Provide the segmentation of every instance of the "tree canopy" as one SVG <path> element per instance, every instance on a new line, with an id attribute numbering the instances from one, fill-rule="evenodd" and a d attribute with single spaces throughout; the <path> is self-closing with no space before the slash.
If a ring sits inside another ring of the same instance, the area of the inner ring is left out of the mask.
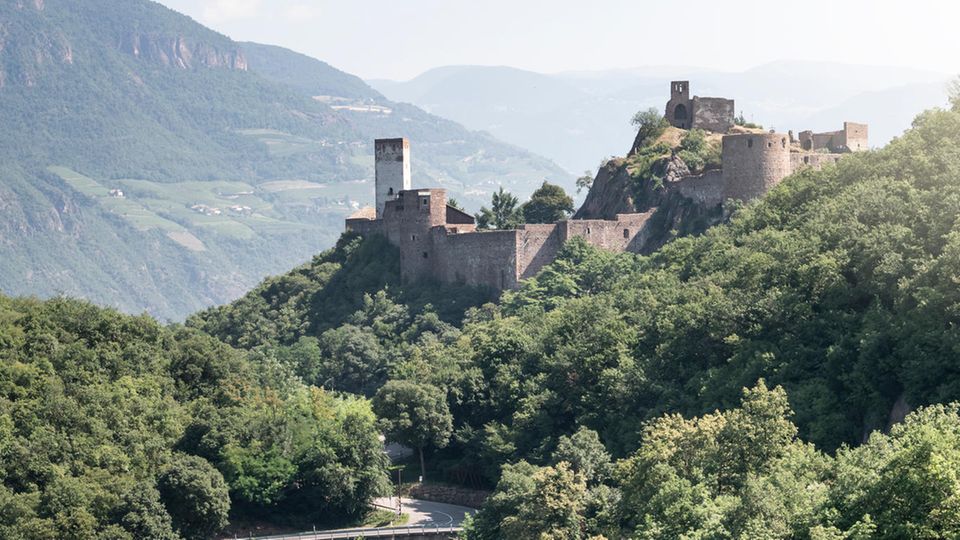
<path id="1" fill-rule="evenodd" d="M 530 200 L 523 205 L 521 209 L 525 223 L 553 223 L 567 218 L 574 211 L 573 200 L 561 187 L 544 181 L 541 186 L 531 196 Z"/>
<path id="2" fill-rule="evenodd" d="M 519 199 L 511 193 L 505 191 L 501 185 L 498 191 L 493 193 L 490 208 L 484 206 L 475 216 L 478 229 L 495 229 L 499 230 L 514 229 L 523 223 L 523 214 L 519 204 Z"/>

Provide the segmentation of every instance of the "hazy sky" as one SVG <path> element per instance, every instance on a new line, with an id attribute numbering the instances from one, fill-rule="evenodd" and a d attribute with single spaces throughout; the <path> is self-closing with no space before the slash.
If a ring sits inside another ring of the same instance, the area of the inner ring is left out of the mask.
<path id="1" fill-rule="evenodd" d="M 159 0 L 164 4 L 238 40 L 277 44 L 314 56 L 364 78 L 409 79 L 432 67 L 455 64 L 506 65 L 543 72 L 669 65 L 701 67 L 735 71 L 775 60 L 828 60 L 846 63 L 911 66 L 949 73 L 960 73 L 960 0 L 815 0 L 809 3 L 766 0 L 476 0 Z"/>

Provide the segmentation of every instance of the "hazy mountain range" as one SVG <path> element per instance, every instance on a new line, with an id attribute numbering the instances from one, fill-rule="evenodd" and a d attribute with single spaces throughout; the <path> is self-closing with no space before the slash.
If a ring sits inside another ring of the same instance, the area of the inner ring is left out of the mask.
<path id="1" fill-rule="evenodd" d="M 721 72 L 691 67 L 654 67 L 620 70 L 542 74 L 508 67 L 452 66 L 433 69 L 407 82 L 372 80 L 370 84 L 391 99 L 416 104 L 424 109 L 549 157 L 575 174 L 595 167 L 603 156 L 624 154 L 633 138 L 629 120 L 638 109 L 650 107 L 662 108 L 669 96 L 669 81 L 676 79 L 690 80 L 693 95 L 734 98 L 747 120 L 780 130 L 837 130 L 844 120 L 870 123 L 871 144 L 882 145 L 907 128 L 918 111 L 945 103 L 949 74 L 894 67 L 848 65 L 817 62 L 782 61 L 735 73 Z"/>
<path id="2" fill-rule="evenodd" d="M 549 160 L 408 105 L 393 103 L 356 77 L 316 60 L 281 48 L 238 43 L 149 0 L 11 0 L 0 3 L 0 273 L 0 291 L 7 294 L 72 295 L 133 312 L 148 311 L 160 317 L 179 318 L 198 309 L 235 298 L 269 275 L 285 271 L 333 244 L 343 228 L 343 217 L 373 199 L 373 138 L 388 136 L 409 136 L 417 184 L 446 186 L 461 202 L 477 208 L 499 184 L 527 195 L 545 178 L 570 185 L 571 177 Z"/>

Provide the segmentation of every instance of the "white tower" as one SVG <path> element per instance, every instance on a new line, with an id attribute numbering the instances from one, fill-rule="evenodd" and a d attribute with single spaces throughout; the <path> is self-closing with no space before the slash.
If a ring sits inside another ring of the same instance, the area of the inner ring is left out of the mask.
<path id="1" fill-rule="evenodd" d="M 376 214 L 377 220 L 382 218 L 386 202 L 397 198 L 401 190 L 411 190 L 410 144 L 406 138 L 397 138 L 395 139 L 376 139 L 375 144 L 375 174 Z"/>

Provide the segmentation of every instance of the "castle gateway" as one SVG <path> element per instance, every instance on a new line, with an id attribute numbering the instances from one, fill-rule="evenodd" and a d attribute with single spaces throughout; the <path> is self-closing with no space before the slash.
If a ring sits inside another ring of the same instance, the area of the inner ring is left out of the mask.
<path id="1" fill-rule="evenodd" d="M 639 252 L 650 232 L 647 227 L 657 208 L 645 212 L 617 214 L 614 219 L 572 219 L 550 224 L 525 224 L 514 230 L 478 230 L 472 216 L 448 204 L 446 190 L 435 188 L 412 188 L 409 141 L 404 138 L 375 140 L 375 207 L 363 209 L 346 219 L 346 229 L 362 235 L 381 234 L 400 250 L 401 279 L 405 283 L 427 280 L 484 287 L 498 291 L 515 288 L 554 260 L 565 242 L 576 237 L 606 250 Z M 834 162 L 847 152 L 867 149 L 867 125 L 846 122 L 842 131 L 820 134 L 802 131 L 800 141 L 794 140 L 793 135 L 736 128 L 734 124 L 734 101 L 722 98 L 689 98 L 689 85 L 685 80 L 671 83 L 671 97 L 666 111 L 672 125 L 681 129 L 701 129 L 722 133 L 721 169 L 681 178 L 662 187 L 702 205 L 720 205 L 730 199 L 747 201 L 763 195 L 796 170 L 805 167 L 819 167 Z"/>

